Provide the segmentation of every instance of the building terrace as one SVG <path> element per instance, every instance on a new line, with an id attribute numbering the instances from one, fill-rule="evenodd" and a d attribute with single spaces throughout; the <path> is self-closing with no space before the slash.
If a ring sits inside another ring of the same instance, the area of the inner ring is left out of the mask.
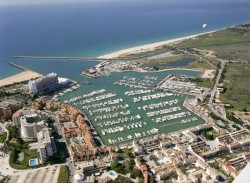
<path id="1" fill-rule="evenodd" d="M 250 137 L 250 135 L 248 131 L 243 129 L 244 130 L 241 130 L 231 133 L 232 138 L 238 141 L 243 141 L 241 140 L 249 139 Z"/>
<path id="2" fill-rule="evenodd" d="M 209 146 L 210 145 L 207 145 L 205 141 L 199 141 L 201 142 L 197 142 L 190 145 L 190 146 L 195 153 L 198 154 L 204 153 L 210 150 L 211 150 Z"/>
<path id="3" fill-rule="evenodd" d="M 243 168 L 249 163 L 250 157 L 250 152 L 245 152 L 247 153 L 243 153 L 239 155 L 235 158 L 231 159 L 226 162 L 221 164 L 222 169 L 226 172 L 228 172 L 228 174 L 234 177 L 236 177 Z"/>
<path id="4" fill-rule="evenodd" d="M 235 141 L 228 132 L 227 134 L 222 135 L 217 137 L 217 138 L 220 142 L 220 143 L 224 145 L 228 145 L 234 143 Z"/>

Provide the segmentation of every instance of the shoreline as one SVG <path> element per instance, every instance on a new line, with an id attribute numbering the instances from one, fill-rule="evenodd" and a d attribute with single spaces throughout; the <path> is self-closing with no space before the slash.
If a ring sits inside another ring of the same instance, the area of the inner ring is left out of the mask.
<path id="1" fill-rule="evenodd" d="M 127 48 L 99 56 L 96 58 L 107 59 L 113 59 L 118 57 L 122 55 L 126 55 L 131 54 L 141 53 L 149 51 L 152 51 L 159 47 L 183 41 L 189 39 L 193 39 L 197 37 L 202 35 L 209 34 L 219 31 L 224 30 L 230 28 L 236 27 L 237 25 L 229 27 L 214 30 L 205 32 L 182 37 L 170 39 L 168 40 L 158 42 L 146 44 L 144 45 Z"/>
<path id="2" fill-rule="evenodd" d="M 14 84 L 12 83 L 17 83 L 27 81 L 33 78 L 35 78 L 42 77 L 43 75 L 39 73 L 29 70 L 25 70 L 27 71 L 23 71 L 14 75 L 8 77 L 0 80 L 0 87 L 5 87 L 3 86 Z"/>
<path id="3" fill-rule="evenodd" d="M 219 31 L 231 28 L 238 26 L 239 25 L 233 25 L 235 26 L 231 26 L 214 30 L 205 32 L 182 37 L 170 39 L 163 41 L 156 42 L 133 47 L 127 48 L 109 53 L 99 56 L 96 58 L 107 59 L 113 59 L 118 57 L 122 55 L 141 53 L 149 51 L 152 51 L 159 47 L 170 44 L 175 44 L 179 42 L 181 42 L 188 39 L 194 39 L 199 36 L 213 33 Z M 0 87 L 11 84 L 15 82 L 20 82 L 28 80 L 35 77 L 28 77 L 28 75 L 25 79 L 25 72 L 33 72 L 33 76 L 37 77 L 41 77 L 43 75 L 42 74 L 28 70 L 29 71 L 23 71 L 19 73 L 10 76 L 2 79 L 0 79 Z M 206 72 L 209 73 L 209 71 L 205 70 L 193 69 L 173 68 L 169 69 L 166 69 L 155 72 L 161 72 L 167 70 L 189 70 L 198 71 L 202 72 L 201 75 L 202 78 L 206 78 L 208 77 L 206 73 Z M 9 84 L 3 84 L 3 82 L 7 83 Z M 19 79 L 18 76 L 22 76 Z M 16 77 L 16 80 L 12 79 Z"/>

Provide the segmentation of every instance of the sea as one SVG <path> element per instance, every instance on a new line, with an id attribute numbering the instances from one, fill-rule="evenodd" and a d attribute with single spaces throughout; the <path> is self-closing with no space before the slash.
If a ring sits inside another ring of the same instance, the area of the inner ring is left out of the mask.
<path id="1" fill-rule="evenodd" d="M 49 1 L 33 0 L 28 1 L 22 0 L 17 1 L 13 0 L 8 1 L 0 0 L 0 78 L 4 78 L 22 71 L 14 67 L 9 64 L 10 61 L 14 61 L 21 65 L 38 72 L 44 74 L 54 71 L 59 73 L 59 75 L 76 77 L 75 74 L 80 71 L 90 67 L 96 64 L 95 62 L 75 62 L 44 60 L 14 60 L 13 56 L 27 55 L 32 56 L 68 56 L 95 57 L 115 51 L 131 47 L 190 35 L 250 22 L 250 2 L 246 0 L 155 0 L 92 0 L 72 1 L 68 0 L 60 1 L 53 0 Z M 202 24 L 208 24 L 207 29 L 202 29 Z"/>

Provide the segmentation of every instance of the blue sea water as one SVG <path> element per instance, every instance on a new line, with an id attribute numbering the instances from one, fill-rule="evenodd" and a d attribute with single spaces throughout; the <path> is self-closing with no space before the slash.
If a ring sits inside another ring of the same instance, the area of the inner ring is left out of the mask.
<path id="1" fill-rule="evenodd" d="M 85 0 L 78 2 L 67 1 L 50 3 L 12 3 L 0 0 L 0 78 L 6 77 L 21 71 L 8 64 L 14 55 L 20 55 L 63 56 L 97 56 L 118 50 L 130 47 L 169 39 L 222 28 L 244 23 L 250 22 L 250 4 L 248 1 L 236 0 L 141 0 L 134 1 L 130 0 L 125 1 L 119 0 Z M 29 68 L 37 68 L 35 70 L 44 74 L 50 72 L 52 68 L 56 67 L 56 62 L 47 62 L 43 64 L 33 61 L 25 64 Z M 69 65 L 76 64 L 76 67 L 83 69 L 94 64 L 93 62 L 89 63 L 69 62 L 61 61 L 60 72 L 74 72 Z M 200 27 L 206 22 L 208 25 L 208 29 L 204 30 Z"/>

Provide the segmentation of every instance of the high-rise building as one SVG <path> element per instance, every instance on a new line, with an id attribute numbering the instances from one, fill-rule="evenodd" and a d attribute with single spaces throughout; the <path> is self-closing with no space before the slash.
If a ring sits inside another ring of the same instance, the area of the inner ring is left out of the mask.
<path id="1" fill-rule="evenodd" d="M 20 117 L 21 130 L 21 134 L 23 138 L 34 139 L 36 138 L 37 134 L 37 130 L 36 126 L 37 118 L 38 118 L 37 114 L 33 113 L 35 114 L 31 114 L 23 116 Z"/>
<path id="2" fill-rule="evenodd" d="M 32 93 L 37 94 L 37 93 L 41 94 L 48 93 L 52 91 L 53 91 L 58 88 L 59 84 L 58 77 L 56 73 L 51 73 L 47 75 L 42 77 L 35 80 L 30 80 L 29 83 L 29 88 Z"/>
<path id="3" fill-rule="evenodd" d="M 47 121 L 48 117 L 46 114 L 41 111 L 35 111 L 25 110 L 21 110 L 18 114 L 14 115 L 13 116 L 13 120 L 16 125 L 21 125 L 21 134 L 22 138 L 27 139 L 36 139 L 37 137 L 37 132 L 38 132 L 43 128 L 46 126 L 45 123 Z M 18 119 L 19 116 L 19 121 Z"/>
<path id="4" fill-rule="evenodd" d="M 37 133 L 38 145 L 38 149 L 40 156 L 41 163 L 42 163 L 46 162 L 48 158 L 53 156 L 56 152 L 56 149 L 54 139 L 53 137 L 50 137 L 49 129 L 48 128 L 44 128 L 39 132 Z"/>

